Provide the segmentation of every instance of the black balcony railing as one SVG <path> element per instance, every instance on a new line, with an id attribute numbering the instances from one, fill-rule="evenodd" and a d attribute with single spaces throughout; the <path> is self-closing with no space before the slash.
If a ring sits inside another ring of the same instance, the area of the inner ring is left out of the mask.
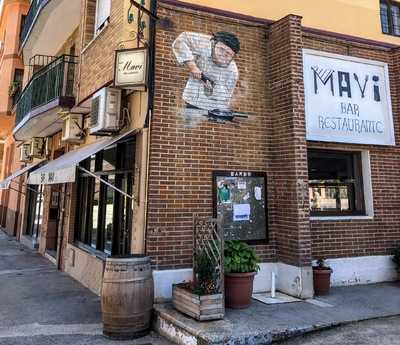
<path id="1" fill-rule="evenodd" d="M 68 55 L 63 55 L 42 68 L 32 76 L 32 78 L 22 92 L 17 102 L 16 115 L 16 126 L 21 122 L 23 118 L 37 108 L 44 106 L 55 100 L 63 98 L 68 98 L 73 99 L 75 67 L 77 63 L 77 57 Z"/>
<path id="2" fill-rule="evenodd" d="M 25 20 L 20 36 L 20 43 L 24 43 L 34 23 L 39 12 L 50 0 L 32 0 L 31 3 L 29 10 L 25 19 Z"/>
<path id="3" fill-rule="evenodd" d="M 55 56 L 42 55 L 36 54 L 29 59 L 29 76 L 28 80 L 30 80 L 34 74 L 38 72 L 44 67 L 48 65 L 59 57 Z"/>

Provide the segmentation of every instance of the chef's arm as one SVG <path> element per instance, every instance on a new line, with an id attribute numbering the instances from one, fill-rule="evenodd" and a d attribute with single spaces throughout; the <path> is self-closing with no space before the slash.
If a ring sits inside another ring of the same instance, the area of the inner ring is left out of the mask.
<path id="1" fill-rule="evenodd" d="M 201 79 L 201 71 L 198 67 L 195 62 L 195 56 L 200 56 L 205 53 L 206 50 L 210 43 L 210 36 L 199 33 L 191 32 L 183 32 L 176 38 L 172 45 L 173 52 L 178 62 L 187 66 L 192 76 L 197 79 Z"/>
<path id="2" fill-rule="evenodd" d="M 202 71 L 199 69 L 194 61 L 188 61 L 185 63 L 189 70 L 193 78 L 198 79 L 200 80 L 202 76 Z"/>

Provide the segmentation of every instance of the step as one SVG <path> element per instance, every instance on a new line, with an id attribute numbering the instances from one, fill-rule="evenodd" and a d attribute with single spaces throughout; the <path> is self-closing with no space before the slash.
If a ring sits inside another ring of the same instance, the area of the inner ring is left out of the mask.
<path id="1" fill-rule="evenodd" d="M 266 345 L 271 344 L 275 337 L 269 330 L 265 334 L 261 331 L 250 334 L 245 333 L 235 336 L 233 331 L 234 325 L 229 321 L 223 320 L 204 322 L 199 322 L 175 310 L 171 304 L 157 304 L 155 307 L 155 319 L 154 328 L 156 332 L 165 337 L 174 343 L 180 345 Z"/>
<path id="2" fill-rule="evenodd" d="M 258 315 L 257 309 L 240 310 L 234 311 L 236 318 L 226 316 L 224 320 L 199 322 L 179 312 L 172 307 L 172 304 L 167 303 L 165 304 L 156 304 L 154 307 L 155 312 L 154 325 L 154 330 L 162 336 L 179 345 L 267 345 L 311 332 L 325 329 L 356 321 L 360 319 L 334 320 L 330 320 L 298 323 L 294 322 L 290 322 L 290 317 L 284 322 L 274 323 L 274 313 L 270 305 L 271 313 L 268 317 L 260 315 L 259 322 L 250 324 L 249 321 L 249 313 L 253 315 Z M 303 303 L 313 309 L 312 305 L 308 303 Z"/>

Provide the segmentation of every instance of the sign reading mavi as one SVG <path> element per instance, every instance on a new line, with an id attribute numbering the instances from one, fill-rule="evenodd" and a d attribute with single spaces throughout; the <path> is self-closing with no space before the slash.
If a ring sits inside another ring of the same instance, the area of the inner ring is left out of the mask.
<path id="1" fill-rule="evenodd" d="M 143 90 L 147 85 L 147 70 L 148 65 L 147 56 L 148 48 L 136 48 L 130 49 L 116 51 L 115 68 L 115 78 L 114 82 L 117 87 L 134 89 Z"/>
<path id="2" fill-rule="evenodd" d="M 307 140 L 350 143 L 386 145 L 395 145 L 390 91 L 389 86 L 388 68 L 386 63 L 308 50 L 303 50 L 306 124 Z"/>

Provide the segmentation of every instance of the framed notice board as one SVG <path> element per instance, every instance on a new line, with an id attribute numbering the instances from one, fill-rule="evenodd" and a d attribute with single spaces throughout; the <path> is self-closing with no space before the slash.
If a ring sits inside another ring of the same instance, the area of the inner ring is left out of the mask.
<path id="1" fill-rule="evenodd" d="M 218 218 L 224 231 L 224 236 L 227 241 L 233 239 L 242 240 L 250 243 L 267 242 L 267 213 L 266 180 L 266 174 L 262 172 L 242 171 L 213 171 L 213 189 L 214 217 Z"/>

